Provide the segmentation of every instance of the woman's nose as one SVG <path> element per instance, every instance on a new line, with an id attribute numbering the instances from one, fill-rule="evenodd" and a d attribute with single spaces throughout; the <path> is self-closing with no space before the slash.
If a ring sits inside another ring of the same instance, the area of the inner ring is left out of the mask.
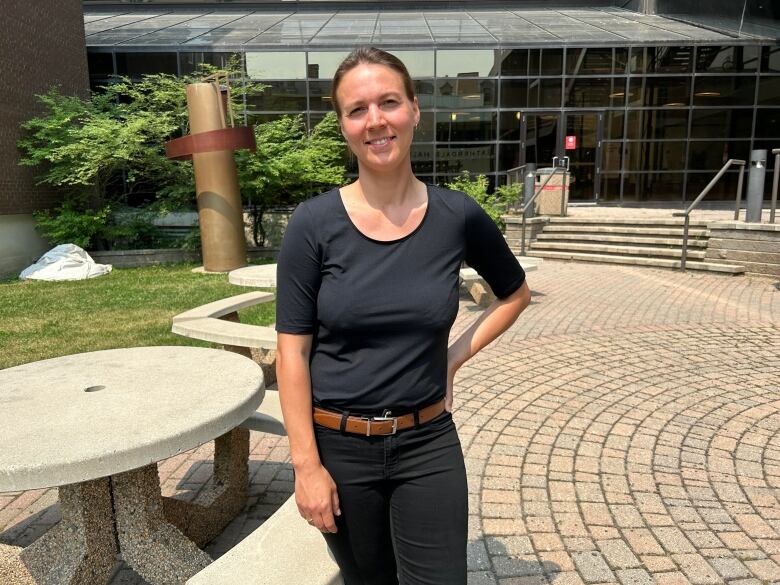
<path id="1" fill-rule="evenodd" d="M 384 122 L 384 118 L 381 111 L 379 107 L 375 105 L 371 105 L 368 109 L 367 123 L 369 127 L 374 127 L 381 126 Z"/>

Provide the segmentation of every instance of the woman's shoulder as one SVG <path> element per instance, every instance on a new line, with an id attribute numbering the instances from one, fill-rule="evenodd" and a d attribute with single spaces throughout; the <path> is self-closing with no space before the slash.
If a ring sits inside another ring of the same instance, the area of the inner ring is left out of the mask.
<path id="1" fill-rule="evenodd" d="M 306 209 L 312 213 L 317 217 L 317 214 L 330 211 L 339 203 L 339 187 L 334 187 L 334 188 L 314 196 L 302 202 L 297 206 Z"/>

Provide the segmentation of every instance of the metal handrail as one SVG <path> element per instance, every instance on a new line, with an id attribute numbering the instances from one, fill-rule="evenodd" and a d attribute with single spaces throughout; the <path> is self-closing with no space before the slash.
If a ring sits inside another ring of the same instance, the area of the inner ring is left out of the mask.
<path id="1" fill-rule="evenodd" d="M 522 184 L 523 173 L 519 173 L 520 169 L 524 169 L 529 165 L 527 163 L 520 166 L 510 169 L 506 171 L 507 185 L 511 185 L 510 181 L 510 177 L 516 174 L 521 177 L 521 181 L 518 181 Z M 525 194 L 523 193 L 521 197 L 512 202 L 508 209 L 508 210 L 517 211 L 517 208 Z"/>
<path id="2" fill-rule="evenodd" d="M 680 268 L 684 272 L 686 268 L 690 215 L 691 212 L 709 192 L 729 168 L 733 164 L 740 167 L 737 189 L 734 220 L 738 220 L 740 206 L 745 164 L 745 160 L 733 159 L 729 159 L 722 168 L 691 204 L 682 212 L 677 212 L 673 213 L 673 217 L 684 217 L 683 241 Z"/>
<path id="3" fill-rule="evenodd" d="M 549 174 L 545 181 L 540 186 L 538 190 L 532 195 L 528 201 L 524 201 L 522 212 L 521 235 L 521 256 L 525 256 L 525 242 L 526 220 L 526 212 L 533 203 L 538 195 L 543 191 L 547 184 L 556 173 L 560 171 L 562 172 L 564 177 L 562 185 L 562 215 L 565 201 L 566 173 L 566 167 L 554 167 L 553 172 Z"/>
<path id="4" fill-rule="evenodd" d="M 778 193 L 778 187 L 780 172 L 780 148 L 772 149 L 772 154 L 775 154 L 775 159 L 773 177 L 773 185 L 770 209 L 769 223 L 775 223 L 775 214 L 777 205 Z"/>

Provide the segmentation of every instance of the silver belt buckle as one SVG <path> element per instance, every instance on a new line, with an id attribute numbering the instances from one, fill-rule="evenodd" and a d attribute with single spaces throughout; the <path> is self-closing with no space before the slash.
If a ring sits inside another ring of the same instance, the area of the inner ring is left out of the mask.
<path id="1" fill-rule="evenodd" d="M 392 432 L 388 435 L 394 435 L 397 431 L 397 418 L 391 416 L 391 410 L 385 410 L 381 416 L 373 417 L 370 419 L 370 422 L 392 421 Z M 368 424 L 366 436 L 370 436 L 370 424 Z"/>

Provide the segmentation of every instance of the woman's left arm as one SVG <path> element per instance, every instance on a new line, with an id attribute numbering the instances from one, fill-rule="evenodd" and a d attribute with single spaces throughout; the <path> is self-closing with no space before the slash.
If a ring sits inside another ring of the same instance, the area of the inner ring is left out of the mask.
<path id="1" fill-rule="evenodd" d="M 498 299 L 489 306 L 475 323 L 470 326 L 448 349 L 448 362 L 447 387 L 445 401 L 445 407 L 447 411 L 452 411 L 453 393 L 453 382 L 456 371 L 469 359 L 508 329 L 521 313 L 530 304 L 531 294 L 526 281 L 522 286 L 509 296 L 503 299 Z"/>

